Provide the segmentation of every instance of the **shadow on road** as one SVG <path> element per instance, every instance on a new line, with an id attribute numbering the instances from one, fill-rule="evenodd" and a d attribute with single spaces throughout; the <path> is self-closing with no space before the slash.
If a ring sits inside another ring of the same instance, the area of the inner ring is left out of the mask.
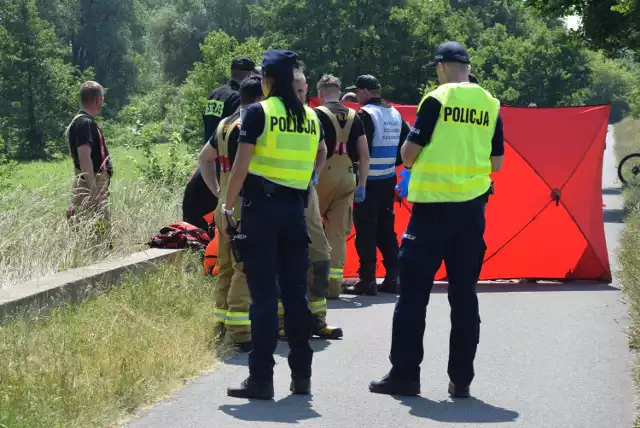
<path id="1" fill-rule="evenodd" d="M 397 294 L 380 293 L 376 296 L 361 296 L 343 295 L 338 299 L 327 300 L 328 309 L 359 309 L 372 306 L 372 305 L 393 304 L 397 301 Z"/>
<path id="2" fill-rule="evenodd" d="M 247 421 L 255 421 L 283 423 L 296 423 L 302 421 L 320 417 L 321 415 L 311 408 L 311 397 L 307 396 L 302 396 L 290 395 L 277 402 L 260 400 L 252 400 L 248 403 L 239 405 L 223 405 L 219 406 L 219 410 L 236 419 Z"/>
<path id="3" fill-rule="evenodd" d="M 509 284 L 479 283 L 477 287 L 478 293 L 498 293 L 521 292 L 562 292 L 607 291 L 619 291 L 619 289 L 608 284 L 593 282 L 577 282 L 566 281 L 568 282 L 546 283 L 533 283 Z M 446 287 L 441 287 L 444 289 L 440 292 L 446 292 Z"/>
<path id="4" fill-rule="evenodd" d="M 621 193 L 621 188 L 617 187 L 619 188 L 603 188 L 602 190 L 602 194 L 605 195 L 620 195 Z"/>
<path id="5" fill-rule="evenodd" d="M 423 397 L 397 397 L 396 399 L 403 405 L 410 408 L 409 413 L 414 416 L 435 421 L 454 423 L 501 423 L 514 421 L 519 417 L 519 413 L 514 411 L 494 406 L 474 398 L 459 400 L 436 402 Z"/>
<path id="6" fill-rule="evenodd" d="M 223 360 L 223 363 L 228 365 L 247 366 L 248 364 L 248 354 L 246 353 L 231 356 Z M 315 354 L 324 350 L 331 345 L 330 340 L 321 339 L 317 338 L 312 338 L 310 344 Z M 285 341 L 279 340 L 276 349 L 275 354 L 282 357 L 287 358 L 289 350 L 288 344 Z"/>
<path id="7" fill-rule="evenodd" d="M 480 282 L 477 286 L 477 293 L 505 293 L 528 292 L 560 292 L 593 291 L 619 291 L 619 289 L 608 284 L 591 281 L 573 281 L 536 283 L 533 279 L 532 281 L 519 283 L 515 282 Z M 340 299 L 332 300 L 327 301 L 329 309 L 359 309 L 379 304 L 395 304 L 398 298 L 397 294 L 380 294 L 376 296 L 349 296 L 341 295 Z M 432 289 L 432 294 L 447 294 L 449 285 L 445 282 L 436 282 Z"/>
<path id="8" fill-rule="evenodd" d="M 624 211 L 620 209 L 606 209 L 604 210 L 603 211 L 603 219 L 604 223 L 624 223 Z"/>

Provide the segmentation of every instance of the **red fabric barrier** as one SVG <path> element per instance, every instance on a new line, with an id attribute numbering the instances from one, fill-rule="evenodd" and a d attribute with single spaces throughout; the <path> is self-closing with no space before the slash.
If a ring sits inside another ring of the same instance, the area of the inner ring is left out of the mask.
<path id="1" fill-rule="evenodd" d="M 492 175 L 495 191 L 487 207 L 487 226 L 485 236 L 487 250 L 480 280 L 521 278 L 542 279 L 581 279 L 611 282 L 611 273 L 604 231 L 601 184 L 603 155 L 610 109 L 609 105 L 598 106 L 555 108 L 522 108 L 507 106 L 501 108 L 505 137 L 505 161 L 502 171 Z M 344 278 L 357 278 L 358 261 L 353 228 L 348 238 L 347 259 L 344 271 Z M 395 229 L 400 239 L 406 228 L 412 207 L 406 200 L 397 204 Z M 413 124 L 417 106 L 394 105 L 406 121 Z M 378 251 L 377 277 L 384 277 L 384 268 Z M 437 280 L 446 280 L 446 271 L 443 265 L 436 276 Z M 310 107 L 318 106 L 318 98 L 311 98 Z M 358 104 L 344 103 L 358 110 Z M 557 201 L 553 195 L 560 194 Z"/>

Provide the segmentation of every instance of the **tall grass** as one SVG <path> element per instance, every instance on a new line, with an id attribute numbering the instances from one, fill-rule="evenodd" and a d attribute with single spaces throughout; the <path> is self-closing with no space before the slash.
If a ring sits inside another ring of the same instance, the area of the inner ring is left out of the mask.
<path id="1" fill-rule="evenodd" d="M 178 180 L 171 187 L 141 178 L 136 164 L 145 162 L 138 149 L 114 150 L 115 177 L 110 190 L 111 229 L 107 240 L 99 241 L 89 239 L 92 223 L 88 221 L 72 229 L 66 218 L 66 208 L 70 198 L 71 181 L 74 176 L 69 161 L 30 164 L 19 167 L 12 175 L 11 185 L 0 193 L 0 289 L 56 272 L 122 256 L 148 248 L 146 244 L 159 229 L 167 224 L 181 219 L 181 205 L 185 182 Z"/>
<path id="2" fill-rule="evenodd" d="M 213 300 L 212 293 L 214 279 L 203 277 L 200 258 L 191 254 L 184 254 L 175 263 L 162 265 L 152 274 L 125 280 L 118 288 L 76 306 L 59 309 L 46 318 L 5 321 L 0 326 L 0 428 L 85 428 L 110 426 L 140 406 L 160 398 L 182 384 L 184 379 L 192 376 L 211 366 L 214 360 Z"/>
<path id="3" fill-rule="evenodd" d="M 640 152 L 640 119 L 635 119 L 628 117 L 623 120 L 614 126 L 614 135 L 616 143 L 615 146 L 615 151 L 618 161 L 628 154 Z"/>
<path id="4" fill-rule="evenodd" d="M 620 237 L 620 243 L 617 253 L 619 276 L 620 283 L 629 303 L 629 311 L 631 322 L 629 333 L 629 339 L 630 347 L 637 352 L 640 348 L 640 187 L 629 186 L 623 190 L 625 210 L 627 214 L 625 221 L 625 226 Z M 640 152 L 640 121 L 628 118 L 615 125 L 614 132 L 616 143 L 615 149 L 618 160 L 631 153 Z M 640 386 L 640 354 L 637 354 L 634 372 L 635 385 Z M 635 423 L 634 428 L 640 428 L 640 417 Z"/>

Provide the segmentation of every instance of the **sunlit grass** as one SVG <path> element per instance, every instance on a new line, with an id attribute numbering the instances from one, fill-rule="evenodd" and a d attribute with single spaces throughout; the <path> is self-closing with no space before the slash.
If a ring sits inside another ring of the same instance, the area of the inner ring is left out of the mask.
<path id="1" fill-rule="evenodd" d="M 0 427 L 21 428 L 79 428 L 111 426 L 141 406 L 162 397 L 181 385 L 186 378 L 193 376 L 210 367 L 214 361 L 213 299 L 212 292 L 215 279 L 202 277 L 202 266 L 198 256 L 188 254 L 178 257 L 176 262 L 161 265 L 155 272 L 136 278 L 127 279 L 119 287 L 76 306 L 57 310 L 51 315 L 37 319 L 5 321 L 0 327 Z"/>

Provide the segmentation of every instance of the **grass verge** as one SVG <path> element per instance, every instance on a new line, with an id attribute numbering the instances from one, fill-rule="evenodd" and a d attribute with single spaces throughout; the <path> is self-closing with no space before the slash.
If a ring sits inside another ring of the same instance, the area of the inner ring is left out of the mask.
<path id="1" fill-rule="evenodd" d="M 109 248 L 106 241 L 96 242 L 88 239 L 92 225 L 88 222 L 72 229 L 66 219 L 66 207 L 69 202 L 73 171 L 69 160 L 53 162 L 37 162 L 19 165 L 9 178 L 9 187 L 0 191 L 0 282 L 0 289 L 57 272 L 123 256 L 145 249 L 149 239 L 163 227 L 182 218 L 181 205 L 186 178 L 172 186 L 143 179 L 136 164 L 144 164 L 143 153 L 140 149 L 116 148 L 113 153 L 115 174 L 110 190 L 111 229 L 107 238 L 114 246 Z M 155 152 L 161 154 L 168 152 L 168 144 L 154 147 Z M 188 157 L 188 148 L 183 147 L 180 154 Z"/>
<path id="2" fill-rule="evenodd" d="M 634 378 L 636 385 L 640 388 L 640 337 L 640 187 L 626 187 L 623 192 L 625 209 L 627 214 L 624 228 L 621 234 L 619 246 L 617 254 L 620 283 L 629 303 L 629 310 L 631 322 L 629 333 L 629 342 L 631 347 L 636 353 L 636 361 L 634 367 Z M 616 144 L 615 151 L 618 160 L 630 153 L 640 152 L 640 121 L 628 118 L 614 126 Z M 640 416 L 635 423 L 633 428 L 640 428 Z"/>
<path id="3" fill-rule="evenodd" d="M 174 263 L 161 265 L 154 273 L 124 280 L 120 287 L 90 299 L 77 306 L 58 309 L 48 316 L 37 319 L 15 319 L 0 323 L 0 427 L 15 428 L 21 427 L 40 428 L 79 428 L 112 426 L 141 406 L 160 398 L 182 384 L 184 380 L 211 366 L 214 360 L 213 303 L 212 292 L 215 279 L 203 277 L 199 257 L 193 254 L 184 254 Z"/>

